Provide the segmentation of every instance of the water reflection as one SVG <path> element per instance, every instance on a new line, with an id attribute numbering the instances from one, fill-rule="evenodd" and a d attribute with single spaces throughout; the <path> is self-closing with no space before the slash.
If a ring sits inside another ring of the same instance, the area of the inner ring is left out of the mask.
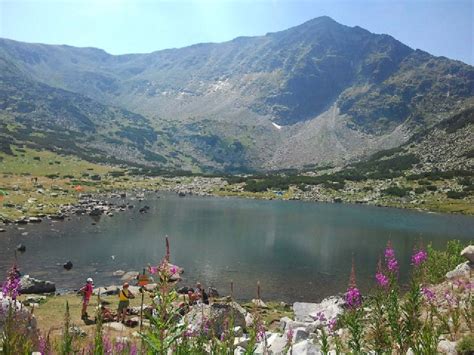
<path id="1" fill-rule="evenodd" d="M 156 264 L 164 254 L 164 236 L 169 235 L 172 261 L 186 268 L 184 283 L 193 283 L 198 280 L 207 285 L 213 285 L 224 293 L 228 292 L 230 281 L 234 281 L 236 295 L 241 298 L 254 297 L 257 279 L 261 282 L 264 297 L 270 299 L 293 300 L 315 300 L 345 290 L 352 259 L 356 262 L 358 279 L 363 289 L 370 287 L 378 258 L 388 239 L 392 240 L 398 256 L 402 261 L 401 277 L 405 276 L 414 244 L 421 237 L 425 243 L 432 241 L 436 245 L 442 245 L 445 240 L 455 238 L 468 240 L 474 227 L 474 217 L 429 214 L 400 210 L 346 205 L 216 198 L 180 198 L 170 194 L 158 199 L 153 198 L 141 203 L 151 206 L 148 214 L 139 214 L 137 208 L 112 217 L 102 216 L 98 222 L 88 217 L 75 217 L 70 221 L 54 223 L 50 221 L 36 226 L 26 226 L 24 231 L 9 226 L 7 233 L 0 236 L 0 267 L 5 269 L 13 262 L 13 250 L 20 241 L 27 245 L 27 252 L 19 257 L 20 266 L 24 272 L 56 282 L 59 288 L 77 288 L 89 274 L 99 284 L 110 284 L 120 282 L 110 274 L 117 269 L 140 270 L 149 263 Z M 74 262 L 74 268 L 68 272 L 60 266 L 67 260 Z M 27 236 L 20 235 L 25 231 L 29 232 Z"/>

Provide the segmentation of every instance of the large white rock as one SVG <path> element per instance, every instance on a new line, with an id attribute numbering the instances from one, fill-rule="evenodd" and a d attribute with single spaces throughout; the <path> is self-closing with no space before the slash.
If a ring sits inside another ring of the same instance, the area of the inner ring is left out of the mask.
<path id="1" fill-rule="evenodd" d="M 472 263 L 474 263 L 474 245 L 469 245 L 461 251 L 461 256 L 465 257 L 466 258 Z"/>
<path id="2" fill-rule="evenodd" d="M 457 354 L 456 347 L 457 342 L 453 342 L 446 340 L 442 340 L 438 343 L 437 352 L 443 354 L 455 355 Z"/>
<path id="3" fill-rule="evenodd" d="M 127 329 L 125 325 L 119 322 L 112 322 L 110 323 L 106 323 L 104 326 L 105 328 L 113 330 L 120 332 L 124 332 Z"/>
<path id="4" fill-rule="evenodd" d="M 458 265 L 454 270 L 450 271 L 446 274 L 446 278 L 449 279 L 453 279 L 463 277 L 469 277 L 470 275 L 471 268 L 469 264 L 469 261 L 467 261 L 463 263 Z"/>
<path id="5" fill-rule="evenodd" d="M 298 343 L 294 345 L 293 344 L 292 353 L 294 355 L 319 355 L 320 353 L 320 348 L 314 344 L 309 340 L 305 340 L 303 341 Z"/>
<path id="6" fill-rule="evenodd" d="M 283 354 L 285 348 L 287 344 L 287 340 L 286 332 L 283 336 L 279 335 L 275 337 L 269 338 L 267 341 L 268 349 L 270 354 Z"/>
<path id="7" fill-rule="evenodd" d="M 309 337 L 309 333 L 305 327 L 299 327 L 295 329 L 294 330 L 294 342 L 297 343 L 303 340 L 307 340 Z"/>
<path id="8" fill-rule="evenodd" d="M 342 314 L 343 310 L 344 300 L 340 297 L 336 296 L 332 296 L 325 299 L 319 303 L 314 303 L 296 302 L 293 304 L 293 308 L 295 316 L 295 321 L 306 322 L 314 322 L 318 313 L 323 313 L 326 319 L 330 319 Z"/>

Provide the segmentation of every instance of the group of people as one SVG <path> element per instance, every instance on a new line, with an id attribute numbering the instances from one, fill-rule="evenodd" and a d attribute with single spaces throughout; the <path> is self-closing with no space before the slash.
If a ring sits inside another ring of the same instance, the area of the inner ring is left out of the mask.
<path id="1" fill-rule="evenodd" d="M 126 317 L 131 298 L 132 300 L 136 296 L 129 290 L 129 283 L 125 282 L 120 290 L 118 295 L 119 301 L 116 315 L 102 303 L 100 306 L 101 315 L 104 322 L 115 321 L 126 323 Z M 204 304 L 209 304 L 209 296 L 202 286 L 200 282 L 197 282 L 195 288 L 187 291 L 187 299 L 182 300 L 184 301 L 179 306 L 185 314 L 185 309 L 189 309 L 190 306 L 203 303 Z M 85 320 L 88 319 L 87 309 L 92 295 L 94 286 L 92 278 L 88 278 L 85 285 L 79 291 L 82 295 L 82 304 L 81 319 Z M 160 301 L 155 298 L 153 302 L 157 303 Z"/>
<path id="2" fill-rule="evenodd" d="M 117 312 L 117 321 L 121 321 L 125 323 L 127 311 L 130 303 L 130 299 L 136 298 L 135 296 L 129 289 L 129 284 L 125 282 L 119 292 L 119 302 Z M 82 304 L 81 319 L 88 319 L 87 308 L 89 304 L 91 297 L 93 293 L 93 286 L 94 286 L 92 278 L 88 278 L 84 287 L 81 288 L 79 292 L 82 294 Z M 115 315 L 107 308 L 102 303 L 101 308 L 102 317 L 104 321 L 111 321 L 115 320 Z"/>

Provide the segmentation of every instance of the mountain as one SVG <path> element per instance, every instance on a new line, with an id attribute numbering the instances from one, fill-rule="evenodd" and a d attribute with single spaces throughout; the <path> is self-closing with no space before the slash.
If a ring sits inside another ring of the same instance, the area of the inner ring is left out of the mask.
<path id="1" fill-rule="evenodd" d="M 399 146 L 416 134 L 423 132 L 459 112 L 473 106 L 474 68 L 466 64 L 410 48 L 390 36 L 374 34 L 359 27 L 344 26 L 327 17 L 320 17 L 290 29 L 257 37 L 240 37 L 228 42 L 199 44 L 184 48 L 164 50 L 147 54 L 111 55 L 99 49 L 23 43 L 0 38 L 0 57 L 15 73 L 34 85 L 21 85 L 5 76 L 4 69 L 0 74 L 3 102 L 0 113 L 28 127 L 27 120 L 37 125 L 40 121 L 36 114 L 22 112 L 22 107 L 11 105 L 10 98 L 25 95 L 25 104 L 38 105 L 42 89 L 66 100 L 66 104 L 40 103 L 44 111 L 43 128 L 51 124 L 51 132 L 57 132 L 56 119 L 59 113 L 79 132 L 87 132 L 87 139 L 97 139 L 95 148 L 112 156 L 120 142 L 127 142 L 127 150 L 121 151 L 120 160 L 158 166 L 180 168 L 199 168 L 205 170 L 236 171 L 301 167 L 310 165 L 341 164 L 364 158 L 380 150 Z M 84 118 L 92 121 L 96 131 L 87 130 L 88 124 Z M 148 160 L 146 154 L 155 154 L 163 159 Z M 120 134 L 115 131 L 114 122 L 121 122 Z M 145 141 L 138 143 L 137 137 L 142 137 Z M 132 131 L 135 138 L 126 137 Z"/>

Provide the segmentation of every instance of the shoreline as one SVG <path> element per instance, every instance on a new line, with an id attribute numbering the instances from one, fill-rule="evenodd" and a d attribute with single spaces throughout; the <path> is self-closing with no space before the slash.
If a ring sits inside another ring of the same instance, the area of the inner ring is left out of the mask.
<path id="1" fill-rule="evenodd" d="M 64 220 L 73 215 L 88 215 L 92 217 L 122 212 L 129 208 L 136 207 L 130 201 L 146 201 L 145 195 L 170 192 L 182 197 L 190 196 L 224 198 L 236 198 L 273 201 L 298 201 L 312 203 L 320 203 L 339 204 L 355 206 L 360 205 L 382 208 L 391 208 L 414 211 L 422 213 L 457 215 L 474 217 L 474 213 L 463 211 L 448 211 L 440 209 L 432 209 L 406 204 L 400 204 L 393 200 L 378 202 L 355 200 L 339 197 L 319 199 L 310 195 L 295 195 L 291 188 L 286 194 L 277 194 L 273 192 L 257 193 L 249 193 L 242 190 L 238 191 L 223 190 L 222 186 L 234 186 L 225 184 L 223 178 L 194 178 L 192 183 L 174 183 L 175 178 L 170 178 L 165 185 L 156 185 L 152 187 L 138 189 L 134 187 L 123 189 L 114 189 L 110 191 L 88 192 L 76 194 L 74 203 L 62 204 L 57 205 L 57 213 L 26 213 L 17 218 L 10 218 L 0 213 L 0 226 L 41 223 L 42 219 L 57 220 Z M 123 203 L 111 202 L 115 199 L 121 199 Z M 5 231 L 0 228 L 0 233 Z M 207 182 L 201 185 L 203 181 Z"/>

